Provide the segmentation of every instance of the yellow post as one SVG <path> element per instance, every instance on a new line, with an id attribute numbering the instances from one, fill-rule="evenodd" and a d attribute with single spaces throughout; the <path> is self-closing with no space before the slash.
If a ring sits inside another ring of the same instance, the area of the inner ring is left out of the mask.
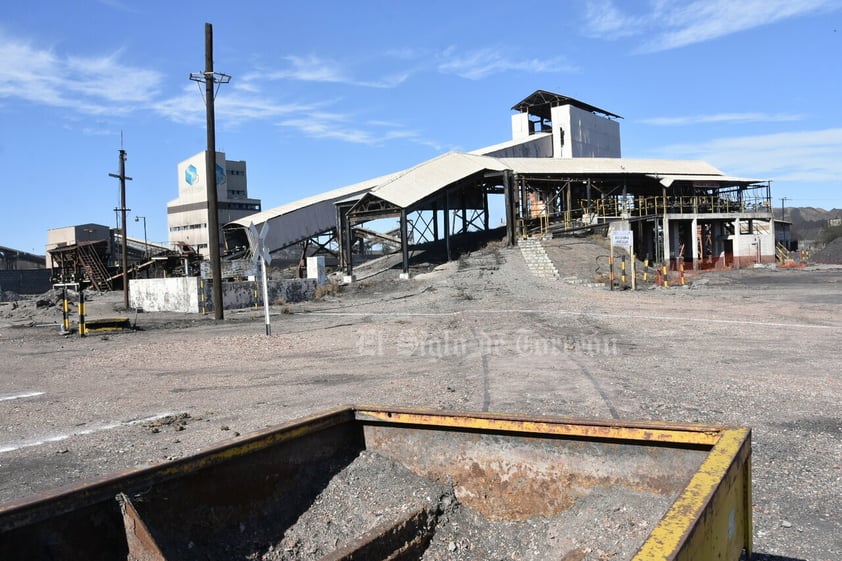
<path id="1" fill-rule="evenodd" d="M 79 333 L 81 337 L 86 337 L 87 331 L 85 320 L 85 309 L 84 290 L 81 284 L 79 286 Z"/>
<path id="2" fill-rule="evenodd" d="M 62 301 L 63 319 L 61 334 L 66 334 L 70 332 L 69 308 L 69 304 L 67 294 L 67 288 L 66 283 L 63 287 Z"/>
<path id="3" fill-rule="evenodd" d="M 643 280 L 645 283 L 648 279 L 648 274 L 649 260 L 645 258 L 644 263 Z"/>
<path id="4" fill-rule="evenodd" d="M 202 315 L 206 315 L 207 312 L 206 307 L 206 303 L 205 284 L 203 279 L 200 279 L 200 292 L 199 296 L 200 300 L 200 306 Z"/>
<path id="5" fill-rule="evenodd" d="M 667 265 L 663 265 L 663 284 L 664 288 L 669 286 L 668 274 L 668 270 Z"/>

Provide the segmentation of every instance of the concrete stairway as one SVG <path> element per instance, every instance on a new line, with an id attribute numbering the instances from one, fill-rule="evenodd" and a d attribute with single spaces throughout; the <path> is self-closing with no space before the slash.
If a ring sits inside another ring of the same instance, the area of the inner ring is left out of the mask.
<path id="1" fill-rule="evenodd" d="M 519 247 L 529 269 L 533 275 L 543 278 L 558 279 L 560 274 L 546 253 L 540 239 L 534 238 L 525 238 L 518 241 Z"/>

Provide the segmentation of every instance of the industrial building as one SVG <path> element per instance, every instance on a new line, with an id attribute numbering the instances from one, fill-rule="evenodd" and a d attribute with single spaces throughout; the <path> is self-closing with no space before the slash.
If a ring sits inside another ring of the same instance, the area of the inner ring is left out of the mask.
<path id="1" fill-rule="evenodd" d="M 208 238 L 208 209 L 207 184 L 205 175 L 206 163 L 206 150 L 178 163 L 178 197 L 167 204 L 168 241 L 171 247 L 189 246 L 205 257 L 209 257 Z M 224 152 L 216 152 L 217 207 L 219 224 L 224 224 L 245 216 L 252 215 L 261 210 L 261 200 L 248 198 L 247 183 L 246 162 L 227 160 Z"/>
<path id="2" fill-rule="evenodd" d="M 605 231 L 615 226 L 634 232 L 634 252 L 639 258 L 677 268 L 739 267 L 775 261 L 775 233 L 769 180 L 729 176 L 704 161 L 624 159 L 621 152 L 619 115 L 567 96 L 539 90 L 513 106 L 511 140 L 467 153 L 453 151 L 399 172 L 313 196 L 224 224 L 226 247 L 248 247 L 247 226 L 270 222 L 270 237 L 265 241 L 271 252 L 320 239 L 315 247 L 334 251 L 342 267 L 350 276 L 362 241 L 372 234 L 363 224 L 383 218 L 397 219 L 400 226 L 393 236 L 403 253 L 403 272 L 407 275 L 410 252 L 435 244 L 443 244 L 450 258 L 452 242 L 462 235 L 491 229 L 490 210 L 494 204 L 503 210 L 507 243 L 514 245 L 523 237 L 561 235 L 586 231 Z"/>
<path id="3" fill-rule="evenodd" d="M 71 283 L 81 282 L 99 291 L 106 291 L 114 289 L 114 281 L 122 277 L 122 266 L 123 238 L 120 229 L 98 224 L 89 223 L 79 225 L 56 228 L 48 230 L 48 242 L 45 248 L 49 256 L 47 265 L 51 272 L 52 282 Z M 182 260 L 180 253 L 157 244 L 127 236 L 126 250 L 128 273 L 135 277 L 139 275 L 162 275 L 172 271 L 174 267 L 168 262 L 174 260 L 180 264 Z"/>
<path id="4" fill-rule="evenodd" d="M 5 301 L 6 294 L 35 294 L 45 292 L 49 287 L 49 272 L 45 267 L 46 257 L 7 247 L 0 246 L 0 302 Z"/>
<path id="5" fill-rule="evenodd" d="M 42 255 L 37 255 L 23 251 L 13 249 L 8 247 L 0 246 L 0 271 L 43 269 L 45 268 L 45 257 Z"/>

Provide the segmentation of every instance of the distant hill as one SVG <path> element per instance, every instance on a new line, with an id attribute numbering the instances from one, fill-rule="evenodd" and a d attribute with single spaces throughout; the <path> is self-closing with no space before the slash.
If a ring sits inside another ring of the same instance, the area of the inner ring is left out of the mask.
<path id="1" fill-rule="evenodd" d="M 792 222 L 792 238 L 799 241 L 810 240 L 816 240 L 819 236 L 820 232 L 827 226 L 829 220 L 836 218 L 842 219 L 842 210 L 838 209 L 826 210 L 813 207 L 787 207 L 785 210 L 785 220 Z M 781 219 L 781 209 L 777 207 L 774 211 L 774 215 L 776 219 Z"/>

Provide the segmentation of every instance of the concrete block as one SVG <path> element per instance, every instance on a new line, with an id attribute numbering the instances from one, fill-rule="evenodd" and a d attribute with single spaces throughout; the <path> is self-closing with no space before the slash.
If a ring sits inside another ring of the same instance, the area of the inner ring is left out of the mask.
<path id="1" fill-rule="evenodd" d="M 207 313 L 213 311 L 212 283 L 193 277 L 177 277 L 165 279 L 130 279 L 130 307 L 141 308 L 148 312 L 165 311 L 191 313 Z M 317 283 L 316 279 L 286 279 L 267 282 L 269 304 L 298 302 L 313 299 Z M 261 292 L 257 283 L 246 281 L 226 282 L 222 284 L 222 300 L 224 309 L 240 309 L 253 307 L 260 303 Z"/>

